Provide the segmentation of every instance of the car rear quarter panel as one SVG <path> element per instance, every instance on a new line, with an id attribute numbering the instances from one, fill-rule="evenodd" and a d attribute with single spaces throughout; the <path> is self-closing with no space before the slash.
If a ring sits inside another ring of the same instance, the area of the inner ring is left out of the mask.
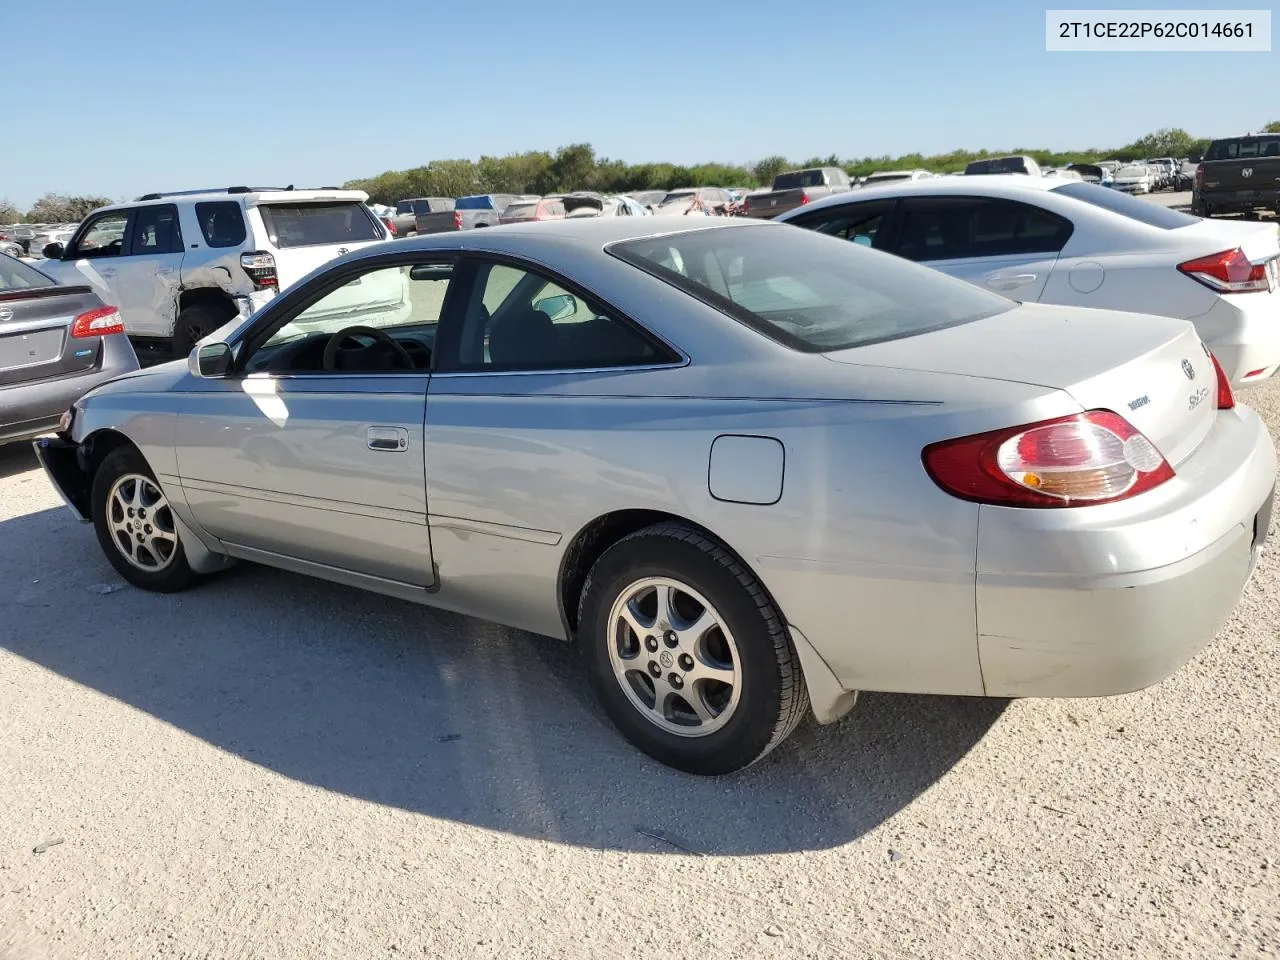
<path id="1" fill-rule="evenodd" d="M 831 397 L 805 400 L 698 399 L 699 370 L 693 368 L 566 377 L 542 374 L 507 378 L 521 382 L 503 391 L 495 376 L 436 376 L 430 387 L 426 429 L 428 501 L 441 605 L 551 635 L 564 635 L 558 592 L 548 589 L 573 538 L 596 519 L 618 510 L 651 510 L 693 521 L 721 539 L 753 568 L 789 620 L 810 640 L 843 684 L 851 688 L 981 695 L 975 624 L 976 506 L 945 495 L 928 478 L 920 462 L 921 448 L 936 439 L 1080 409 L 1064 397 L 1021 385 L 1001 384 L 999 403 L 978 380 L 933 377 L 935 402 L 870 402 Z M 712 496 L 708 477 L 712 444 L 724 435 L 770 437 L 785 447 L 782 495 L 772 504 L 729 503 Z M 860 377 L 873 395 L 930 394 L 925 378 L 899 370 L 867 371 L 814 358 L 814 388 L 822 390 L 821 364 L 849 382 Z M 960 380 L 976 386 L 966 401 L 955 388 Z"/>

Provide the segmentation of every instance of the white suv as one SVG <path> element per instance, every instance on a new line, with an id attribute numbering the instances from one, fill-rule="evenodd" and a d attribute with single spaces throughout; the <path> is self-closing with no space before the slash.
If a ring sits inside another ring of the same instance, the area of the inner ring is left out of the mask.
<path id="1" fill-rule="evenodd" d="M 314 190 L 232 187 L 226 189 L 143 195 L 136 202 L 100 208 L 86 217 L 66 244 L 52 243 L 44 248 L 40 269 L 64 284 L 89 284 L 104 301 L 118 307 L 128 335 L 141 356 L 184 357 L 198 340 L 238 316 L 246 316 L 324 262 L 352 250 L 389 239 L 388 230 L 367 206 L 367 193 L 329 188 Z"/>

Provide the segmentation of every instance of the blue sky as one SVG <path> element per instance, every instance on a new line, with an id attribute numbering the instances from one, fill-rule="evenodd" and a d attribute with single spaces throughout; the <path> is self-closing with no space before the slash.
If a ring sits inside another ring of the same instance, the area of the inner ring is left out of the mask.
<path id="1" fill-rule="evenodd" d="M 401 0 L 227 0 L 217 3 L 176 0 L 0 0 L 0 62 L 8 79 L 0 138 L 0 196 L 25 207 L 46 191 L 125 198 L 142 192 L 251 182 L 323 185 L 445 158 L 507 153 L 587 141 L 602 155 L 629 161 L 750 161 L 769 154 L 857 156 L 979 148 L 1117 146 L 1159 127 L 1178 126 L 1204 136 L 1241 132 L 1280 117 L 1277 54 L 1069 54 L 1044 52 L 1045 5 L 997 0 L 835 3 L 652 1 L 646 3 Z M 1054 1 L 1053 8 L 1103 5 Z"/>

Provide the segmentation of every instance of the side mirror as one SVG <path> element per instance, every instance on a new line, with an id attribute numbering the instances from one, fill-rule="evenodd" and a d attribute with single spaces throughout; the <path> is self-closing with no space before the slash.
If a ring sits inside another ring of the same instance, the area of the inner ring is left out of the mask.
<path id="1" fill-rule="evenodd" d="M 222 341 L 195 346 L 189 355 L 188 360 L 189 371 L 195 376 L 202 378 L 220 378 L 226 375 L 231 366 L 232 354 L 230 346 Z"/>
<path id="2" fill-rule="evenodd" d="M 47 259 L 54 260 L 61 260 L 65 251 L 64 245 L 59 242 L 51 242 L 43 247 L 42 252 L 42 256 Z"/>
<path id="3" fill-rule="evenodd" d="M 570 294 L 563 294 L 544 298 L 533 304 L 535 309 L 545 313 L 553 321 L 560 320 L 572 315 L 577 311 L 578 305 L 575 297 Z"/>

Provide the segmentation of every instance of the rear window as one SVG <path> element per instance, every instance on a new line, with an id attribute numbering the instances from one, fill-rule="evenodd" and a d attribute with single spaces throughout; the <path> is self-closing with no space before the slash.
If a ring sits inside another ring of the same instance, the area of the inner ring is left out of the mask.
<path id="1" fill-rule="evenodd" d="M 507 218 L 528 217 L 532 217 L 536 215 L 538 204 L 536 201 L 531 203 L 514 203 L 509 205 L 502 215 Z"/>
<path id="2" fill-rule="evenodd" d="M 995 174 L 1026 173 L 1028 169 L 1024 159 L 1017 157 L 975 161 L 968 164 L 965 169 L 966 175 Z"/>
<path id="3" fill-rule="evenodd" d="M 279 248 L 375 241 L 383 239 L 382 232 L 362 203 L 346 201 L 325 203 L 273 203 L 259 207 L 271 243 Z"/>
<path id="4" fill-rule="evenodd" d="M 56 285 L 54 281 L 48 277 L 18 260 L 5 255 L 0 254 L 0 292 L 9 292 L 39 288 L 51 287 Z"/>
<path id="5" fill-rule="evenodd" d="M 780 174 L 775 178 L 773 186 L 775 190 L 793 189 L 825 185 L 822 170 L 806 170 Z"/>
<path id="6" fill-rule="evenodd" d="M 685 190 L 683 191 L 674 191 L 667 193 L 661 201 L 660 205 L 664 205 L 692 200 L 696 197 L 696 190 Z"/>
<path id="7" fill-rule="evenodd" d="M 1209 161 L 1263 157 L 1270 156 L 1280 156 L 1280 136 L 1273 137 L 1257 137 L 1216 140 L 1212 142 L 1203 159 Z"/>
<path id="8" fill-rule="evenodd" d="M 1074 182 L 1054 189 L 1054 193 L 1081 201 L 1153 227 L 1170 230 L 1192 225 L 1199 222 L 1198 218 L 1161 205 L 1137 198 L 1130 194 L 1085 182 Z"/>
<path id="9" fill-rule="evenodd" d="M 246 230 L 240 204 L 234 201 L 201 202 L 195 205 L 196 216 L 206 243 L 212 248 L 237 246 L 245 241 Z"/>
<path id="10" fill-rule="evenodd" d="M 487 196 L 480 196 L 464 197 L 456 200 L 455 210 L 494 210 L 492 198 Z"/>
<path id="11" fill-rule="evenodd" d="M 663 280 L 779 342 L 803 352 L 832 351 L 916 335 L 988 317 L 1012 309 L 1013 302 L 924 266 L 809 230 L 797 230 L 785 225 L 714 228 L 612 244 L 609 253 Z"/>

